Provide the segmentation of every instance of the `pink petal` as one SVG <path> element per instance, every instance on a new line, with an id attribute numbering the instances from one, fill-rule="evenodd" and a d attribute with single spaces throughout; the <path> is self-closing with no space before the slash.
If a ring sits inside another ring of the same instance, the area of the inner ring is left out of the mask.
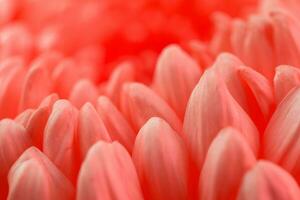
<path id="1" fill-rule="evenodd" d="M 248 25 L 247 32 L 244 39 L 244 48 L 243 52 L 244 54 L 243 58 L 245 59 L 246 64 L 252 67 L 257 71 L 265 76 L 270 80 L 271 80 L 274 74 L 274 69 L 276 60 L 271 58 L 276 58 L 274 50 L 272 46 L 273 44 L 272 38 L 270 34 L 272 30 L 272 26 L 270 22 L 263 17 L 259 16 L 255 16 L 250 18 Z"/>
<path id="2" fill-rule="evenodd" d="M 9 184 L 9 191 L 8 200 L 15 200 L 20 199 L 27 200 L 50 199 L 64 200 L 70 199 L 70 200 L 74 198 L 74 189 L 71 183 L 55 166 L 44 154 L 34 147 L 31 147 L 23 153 L 20 157 L 14 164 L 10 170 L 8 178 Z"/>
<path id="3" fill-rule="evenodd" d="M 54 51 L 47 51 L 42 53 L 33 60 L 30 66 L 30 68 L 47 68 L 49 72 L 53 72 L 53 71 L 60 62 L 62 60 L 63 56 L 61 53 Z"/>
<path id="4" fill-rule="evenodd" d="M 231 126 L 239 130 L 246 138 L 255 154 L 257 153 L 259 142 L 258 132 L 255 126 L 249 117 L 234 99 L 229 92 L 225 84 L 221 79 L 221 77 L 212 69 L 208 69 L 202 76 L 198 84 L 195 88 L 191 96 L 188 104 L 184 122 L 184 131 L 188 146 L 191 152 L 193 160 L 197 163 L 200 170 L 205 157 L 205 156 L 211 142 L 222 128 L 229 126 Z"/>
<path id="5" fill-rule="evenodd" d="M 59 100 L 53 105 L 53 109 L 48 119 L 45 129 L 44 133 L 43 146 L 43 151 L 58 168 L 71 180 L 75 180 L 76 170 L 76 152 L 75 141 L 77 130 L 78 111 L 66 100 Z"/>
<path id="6" fill-rule="evenodd" d="M 286 65 L 281 65 L 276 68 L 276 72 L 274 78 L 274 88 L 276 100 L 278 104 L 279 104 L 286 95 L 295 87 L 300 85 L 300 69 L 298 69 L 298 68 Z"/>
<path id="7" fill-rule="evenodd" d="M 211 200 L 226 200 L 235 199 L 244 174 L 248 170 L 256 163 L 256 159 L 252 151 L 247 142 L 240 132 L 235 129 L 231 128 L 224 128 L 220 132 L 213 141 L 210 146 L 204 163 L 201 175 L 200 184 L 200 195 L 203 197 L 200 199 Z"/>
<path id="8" fill-rule="evenodd" d="M 36 108 L 45 97 L 51 93 L 53 88 L 53 84 L 48 70 L 46 67 L 42 66 L 40 67 L 34 67 L 30 68 L 26 75 L 22 92 L 20 103 L 20 109 L 23 110 L 27 108 Z"/>
<path id="9" fill-rule="evenodd" d="M 92 104 L 88 103 L 85 103 L 80 110 L 79 114 L 78 123 L 78 136 L 79 142 L 82 158 L 84 158 L 90 147 L 95 143 L 100 140 L 111 142 L 111 139 L 103 122 Z"/>
<path id="10" fill-rule="evenodd" d="M 243 54 L 244 46 L 243 42 L 247 32 L 247 28 L 246 24 L 243 20 L 239 19 L 234 19 L 232 22 L 232 32 L 230 37 L 231 47 L 232 45 L 232 50 L 234 53 L 236 55 L 241 59 L 243 60 L 244 52 Z"/>
<path id="11" fill-rule="evenodd" d="M 108 98 L 104 96 L 102 96 L 98 98 L 97 105 L 97 110 L 106 127 L 111 138 L 121 143 L 130 152 L 132 152 L 132 148 L 135 140 L 136 135 L 135 133 L 127 121 L 122 114 Z"/>
<path id="12" fill-rule="evenodd" d="M 0 66 L 0 83 L 1 81 L 0 88 L 0 119 L 6 117 L 11 117 L 11 118 L 16 116 L 18 112 L 18 106 L 20 101 L 21 89 L 21 88 L 23 84 L 23 79 L 25 72 L 25 71 L 22 60 L 13 58 L 3 61 Z"/>
<path id="13" fill-rule="evenodd" d="M 64 59 L 66 60 L 62 60 L 55 68 L 52 75 L 53 80 L 55 84 L 54 87 L 55 92 L 62 98 L 68 98 L 70 94 L 72 89 L 77 81 L 79 80 L 79 76 L 74 68 L 76 68 L 76 62 L 75 64 L 73 60 Z"/>
<path id="14" fill-rule="evenodd" d="M 123 146 L 116 142 L 108 143 L 100 141 L 91 147 L 84 162 L 83 163 L 80 170 L 77 187 L 77 200 L 92 200 L 96 199 L 109 200 L 119 199 L 126 200 L 142 200 L 143 198 L 136 172 L 130 156 Z"/>
<path id="15" fill-rule="evenodd" d="M 123 112 L 131 123 L 135 131 L 138 131 L 143 124 L 149 119 L 156 116 L 162 118 L 168 122 L 176 131 L 180 133 L 182 126 L 180 121 L 175 113 L 163 99 L 159 97 L 156 93 L 146 86 L 142 84 L 138 83 L 128 83 L 123 87 L 121 107 Z"/>
<path id="16" fill-rule="evenodd" d="M 48 120 L 49 114 L 50 116 L 51 109 L 47 107 L 42 107 L 37 109 L 33 112 L 26 125 L 26 129 L 28 133 L 29 136 L 31 137 L 33 145 L 40 149 L 44 148 L 43 147 L 44 130 Z"/>
<path id="17" fill-rule="evenodd" d="M 270 162 L 266 161 L 259 161 L 244 177 L 239 193 L 238 200 L 272 200 L 277 199 L 296 200 L 300 199 L 300 192 L 299 187 L 291 175 L 284 170 L 278 166 Z"/>
<path id="18" fill-rule="evenodd" d="M 261 126 L 265 127 L 265 125 L 268 121 L 270 117 L 273 113 L 275 105 L 275 99 L 274 97 L 272 85 L 270 83 L 264 76 L 259 73 L 248 67 L 244 67 L 239 70 L 240 75 L 243 80 L 247 85 L 251 91 L 258 105 L 259 111 L 255 113 L 252 114 L 255 121 L 256 120 L 257 127 L 261 127 Z M 259 115 L 258 117 L 258 112 L 262 112 L 261 113 L 261 118 Z M 252 106 L 252 111 L 255 110 Z"/>
<path id="19" fill-rule="evenodd" d="M 87 102 L 91 102 L 89 103 L 95 104 L 98 96 L 98 92 L 96 87 L 91 81 L 84 79 L 80 80 L 74 85 L 74 86 L 70 94 L 69 99 L 77 108 L 79 108 L 85 104 Z"/>
<path id="20" fill-rule="evenodd" d="M 120 104 L 120 98 L 122 86 L 127 82 L 129 82 L 134 81 L 135 77 L 135 72 L 133 66 L 133 64 L 129 62 L 125 62 L 118 65 L 111 74 L 107 84 L 106 87 L 106 94 L 114 103 L 118 108 Z"/>
<path id="21" fill-rule="evenodd" d="M 297 66 L 300 66 L 300 59 L 299 61 L 300 54 L 299 50 L 291 33 L 288 26 L 287 20 L 283 14 L 276 13 L 272 13 L 271 17 L 273 25 L 273 29 L 274 33 L 273 34 L 274 44 L 276 52 L 277 64 L 285 64 Z"/>
<path id="22" fill-rule="evenodd" d="M 43 107 L 48 107 L 52 108 L 53 104 L 59 99 L 59 97 L 56 93 L 52 93 L 54 94 L 51 94 L 43 99 L 39 106 L 40 108 Z"/>
<path id="23" fill-rule="evenodd" d="M 215 31 L 213 37 L 211 41 L 210 48 L 212 52 L 216 55 L 220 52 L 227 52 L 231 50 L 231 46 L 229 38 L 230 38 L 231 28 L 230 24 L 231 20 L 229 16 L 224 13 L 217 12 L 212 15 L 213 23 L 214 21 Z"/>
<path id="24" fill-rule="evenodd" d="M 295 177 L 298 182 L 300 182 L 300 153 L 299 126 L 300 120 L 298 116 L 300 109 L 300 88 L 296 88 L 291 92 L 289 94 L 280 104 L 273 115 L 265 132 L 264 139 L 264 148 L 265 158 L 270 160 L 280 165 L 288 171 Z"/>
<path id="25" fill-rule="evenodd" d="M 28 109 L 24 111 L 17 116 L 14 120 L 14 121 L 18 123 L 24 127 L 26 127 L 28 122 L 28 121 L 33 113 L 34 111 L 34 109 Z"/>
<path id="26" fill-rule="evenodd" d="M 185 52 L 177 45 L 170 45 L 163 50 L 158 59 L 153 82 L 154 86 L 158 92 L 169 104 L 174 110 L 180 118 L 184 118 L 185 109 L 188 99 L 194 87 L 199 80 L 201 73 L 200 68 L 196 62 Z"/>
<path id="27" fill-rule="evenodd" d="M 140 130 L 137 136 L 133 152 L 133 159 L 136 166 L 142 187 L 147 199 L 154 199 L 158 200 L 171 199 L 175 200 L 186 199 L 188 195 L 188 155 L 183 141 L 175 131 L 162 119 L 154 117 L 147 121 L 147 122 Z"/>
<path id="28" fill-rule="evenodd" d="M 10 168 L 12 165 L 23 152 L 24 151 L 31 145 L 30 139 L 28 136 L 24 127 L 11 120 L 7 119 L 5 119 L 0 121 L 0 177 L 0 199 L 5 199 L 5 198 L 7 194 L 7 180 L 6 178 Z"/>
<path id="29" fill-rule="evenodd" d="M 1 29 L 0 38 L 0 59 L 2 60 L 6 58 L 13 57 L 17 57 L 19 56 L 28 59 L 32 56 L 33 50 L 33 37 L 28 28 L 25 24 L 23 24 L 19 22 L 20 23 L 12 23 L 2 27 Z"/>

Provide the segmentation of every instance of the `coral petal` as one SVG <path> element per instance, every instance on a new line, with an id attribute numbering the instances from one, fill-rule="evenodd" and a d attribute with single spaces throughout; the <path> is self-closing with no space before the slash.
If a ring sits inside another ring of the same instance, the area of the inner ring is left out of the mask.
<path id="1" fill-rule="evenodd" d="M 127 83 L 123 88 L 121 107 L 123 112 L 126 116 L 129 121 L 132 124 L 135 131 L 138 131 L 145 122 L 152 117 L 160 117 L 167 121 L 171 125 L 173 129 L 180 133 L 182 128 L 181 122 L 175 113 L 165 101 L 161 98 L 153 91 L 145 85 L 138 83 Z"/>
<path id="2" fill-rule="evenodd" d="M 109 134 L 112 139 L 117 141 L 124 145 L 129 152 L 131 152 L 135 139 L 136 135 L 135 133 L 127 121 L 122 114 L 107 97 L 103 96 L 102 96 L 98 98 L 97 105 L 97 110 L 107 129 Z"/>
<path id="3" fill-rule="evenodd" d="M 225 84 L 217 73 L 212 69 L 208 69 L 202 76 L 199 82 L 195 88 L 191 96 L 188 104 L 184 122 L 184 131 L 187 143 L 192 155 L 193 160 L 197 163 L 199 169 L 201 169 L 205 156 L 211 142 L 222 128 L 229 126 L 231 126 L 239 130 L 246 138 L 255 154 L 258 152 L 259 138 L 258 132 L 255 126 L 247 114 L 234 99 L 229 92 Z"/>
<path id="4" fill-rule="evenodd" d="M 254 165 L 256 161 L 255 157 L 248 144 L 240 133 L 236 130 L 232 128 L 226 128 L 221 130 L 214 140 L 209 148 L 204 164 L 201 176 L 200 183 L 200 194 L 202 197 L 202 199 L 209 200 L 226 200 L 235 199 L 244 174 L 248 170 Z"/>
<path id="5" fill-rule="evenodd" d="M 82 158 L 85 156 L 91 146 L 95 143 L 100 140 L 102 140 L 110 142 L 111 140 L 106 128 L 103 122 L 99 116 L 93 105 L 89 103 L 85 103 L 80 110 L 79 114 L 78 123 L 78 136 L 79 142 Z"/>
<path id="6" fill-rule="evenodd" d="M 117 142 L 109 143 L 99 141 L 91 147 L 81 167 L 78 180 L 77 189 L 77 200 L 92 200 L 96 199 L 109 200 L 119 199 L 126 200 L 143 200 L 142 192 L 140 186 L 136 172 L 130 156 L 124 147 Z"/>
<path id="7" fill-rule="evenodd" d="M 31 147 L 23 153 L 20 157 L 14 164 L 10 170 L 8 178 L 9 184 L 9 191 L 8 200 L 15 200 L 19 199 L 30 200 L 47 199 L 70 200 L 74 198 L 74 189 L 71 183 L 55 166 L 44 154 L 34 147 Z"/>
<path id="8" fill-rule="evenodd" d="M 154 86 L 157 90 L 159 94 L 163 97 L 176 112 L 179 117 L 182 118 L 184 117 L 185 109 L 188 99 L 194 87 L 199 80 L 201 73 L 200 68 L 194 60 L 185 52 L 177 45 L 170 45 L 163 50 L 158 59 L 154 77 Z"/>
<path id="9" fill-rule="evenodd" d="M 53 106 L 53 108 L 46 125 L 44 133 L 43 146 L 43 151 L 62 172 L 71 180 L 75 180 L 76 168 L 76 164 L 75 160 L 76 152 L 75 141 L 77 129 L 78 111 L 66 100 L 58 100 Z"/>
<path id="10" fill-rule="evenodd" d="M 162 119 L 155 117 L 148 120 L 146 124 L 141 128 L 136 139 L 133 154 L 133 159 L 136 166 L 142 187 L 147 199 L 165 200 L 164 199 L 182 200 L 186 199 L 188 195 L 188 155 L 183 141 L 177 133 Z"/>
<path id="11" fill-rule="evenodd" d="M 272 200 L 277 199 L 296 200 L 300 199 L 300 192 L 299 187 L 293 177 L 284 170 L 278 166 L 270 162 L 266 161 L 259 161 L 244 177 L 239 193 L 238 200 Z"/>

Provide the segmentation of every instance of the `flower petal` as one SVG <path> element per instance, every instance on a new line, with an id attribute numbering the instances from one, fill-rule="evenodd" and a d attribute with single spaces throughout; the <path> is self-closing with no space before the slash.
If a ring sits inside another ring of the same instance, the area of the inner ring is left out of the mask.
<path id="1" fill-rule="evenodd" d="M 135 76 L 135 72 L 133 66 L 133 64 L 129 62 L 125 62 L 118 65 L 111 74 L 106 86 L 106 94 L 114 103 L 118 108 L 120 104 L 120 98 L 122 86 L 127 82 L 131 82 L 134 81 Z"/>
<path id="2" fill-rule="evenodd" d="M 183 141 L 177 133 L 162 119 L 154 117 L 148 120 L 146 124 L 141 128 L 136 139 L 133 154 L 133 158 L 146 198 L 159 200 L 170 199 L 177 200 L 186 199 L 188 195 L 188 154 Z"/>
<path id="3" fill-rule="evenodd" d="M 200 195 L 203 197 L 200 199 L 211 200 L 224 200 L 235 199 L 244 174 L 248 170 L 256 163 L 256 159 L 251 149 L 245 139 L 240 132 L 235 129 L 231 128 L 224 128 L 220 132 L 213 141 L 210 146 L 205 160 L 201 174 L 200 185 Z"/>
<path id="4" fill-rule="evenodd" d="M 96 86 L 90 81 L 86 79 L 81 79 L 83 80 L 80 80 L 76 83 L 71 91 L 69 98 L 69 99 L 73 104 L 75 106 L 78 108 L 79 108 L 85 104 L 87 102 L 89 102 L 95 105 L 97 97 L 98 97 L 98 92 Z"/>
<path id="5" fill-rule="evenodd" d="M 28 136 L 24 127 L 21 125 L 9 119 L 5 119 L 0 121 L 0 177 L 0 199 L 5 199 L 7 194 L 7 178 L 6 178 L 10 168 L 12 165 L 18 158 L 31 144 L 30 138 Z"/>
<path id="6" fill-rule="evenodd" d="M 85 103 L 80 110 L 79 114 L 78 123 L 78 136 L 81 154 L 82 158 L 84 158 L 90 147 L 95 143 L 100 140 L 109 141 L 107 142 L 111 141 L 111 139 L 107 130 L 102 120 L 95 109 L 93 105 L 89 103 Z"/>
<path id="7" fill-rule="evenodd" d="M 138 83 L 128 83 L 123 87 L 121 107 L 123 112 L 126 116 L 129 121 L 132 125 L 135 131 L 138 131 L 145 122 L 152 117 L 160 117 L 167 121 L 171 125 L 173 129 L 180 133 L 182 127 L 181 123 L 179 119 L 175 113 L 163 99 L 159 97 L 156 93 L 146 86 L 142 84 Z"/>
<path id="8" fill-rule="evenodd" d="M 20 110 L 23 110 L 27 108 L 36 108 L 40 103 L 43 99 L 51 93 L 53 88 L 53 84 L 48 69 L 44 66 L 36 66 L 38 67 L 34 67 L 30 68 L 26 75 L 23 88 L 20 103 Z"/>
<path id="9" fill-rule="evenodd" d="M 276 100 L 278 104 L 279 104 L 286 95 L 295 87 L 300 85 L 300 69 L 298 69 L 298 68 L 286 65 L 281 65 L 276 68 L 276 72 L 274 78 L 274 88 Z"/>
<path id="10" fill-rule="evenodd" d="M 247 114 L 239 105 L 231 95 L 222 79 L 213 69 L 208 69 L 202 76 L 198 84 L 195 88 L 191 96 L 188 104 L 184 122 L 184 131 L 187 143 L 192 155 L 193 160 L 197 163 L 199 169 L 201 169 L 205 156 L 211 142 L 222 128 L 229 126 L 231 126 L 239 130 L 246 138 L 255 154 L 258 152 L 259 140 L 258 132 L 255 126 Z"/>
<path id="11" fill-rule="evenodd" d="M 97 110 L 107 129 L 110 136 L 112 140 L 115 140 L 119 142 L 124 145 L 129 152 L 132 152 L 132 150 L 136 135 L 135 133 L 127 121 L 122 114 L 108 98 L 104 96 L 102 96 L 98 98 L 97 105 Z"/>
<path id="12" fill-rule="evenodd" d="M 200 67 L 198 65 L 192 58 L 177 45 L 170 45 L 163 50 L 158 59 L 153 82 L 154 86 L 157 91 L 169 104 L 174 110 L 180 118 L 184 118 L 185 109 L 188 99 L 194 87 L 197 83 L 201 75 Z"/>
<path id="13" fill-rule="evenodd" d="M 300 120 L 298 116 L 300 109 L 300 88 L 296 88 L 283 100 L 277 108 L 271 119 L 267 128 L 265 132 L 264 139 L 264 153 L 265 158 L 270 160 L 280 165 L 288 171 L 295 177 L 298 182 L 300 182 L 300 143 L 299 136 L 300 132 L 299 130 Z"/>
<path id="14" fill-rule="evenodd" d="M 50 115 L 46 125 L 44 133 L 43 146 L 43 151 L 62 172 L 71 180 L 75 180 L 76 168 L 76 159 L 75 161 L 76 152 L 75 141 L 77 129 L 78 111 L 66 100 L 59 100 L 53 105 L 53 109 Z"/>
<path id="15" fill-rule="evenodd" d="M 124 147 L 117 142 L 109 143 L 100 141 L 91 147 L 81 167 L 78 180 L 77 189 L 77 200 L 92 200 L 96 199 L 109 200 L 119 199 L 126 200 L 142 200 L 143 198 L 136 172 L 130 156 Z"/>
<path id="16" fill-rule="evenodd" d="M 270 162 L 266 161 L 259 161 L 244 177 L 239 193 L 238 200 L 266 200 L 279 199 L 298 200 L 300 197 L 300 191 L 298 186 L 296 182 L 291 175 L 281 168 Z"/>
<path id="17" fill-rule="evenodd" d="M 9 184 L 9 191 L 8 200 L 15 200 L 20 199 L 27 200 L 50 199 L 56 199 L 61 200 L 68 199 L 70 200 L 74 198 L 74 189 L 71 183 L 55 166 L 44 154 L 34 147 L 31 147 L 23 153 L 20 157 L 14 164 L 10 170 L 8 178 Z"/>

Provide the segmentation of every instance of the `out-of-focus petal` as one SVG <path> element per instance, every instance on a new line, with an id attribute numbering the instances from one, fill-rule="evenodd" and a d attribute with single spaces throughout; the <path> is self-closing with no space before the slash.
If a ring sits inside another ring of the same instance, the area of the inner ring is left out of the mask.
<path id="1" fill-rule="evenodd" d="M 136 135 L 135 133 L 127 121 L 122 114 L 115 106 L 110 100 L 110 99 L 104 96 L 102 96 L 98 98 L 97 105 L 97 110 L 107 129 L 110 136 L 112 140 L 115 140 L 119 142 L 124 145 L 129 152 L 133 151 L 132 150 Z"/>
<path id="2" fill-rule="evenodd" d="M 66 60 L 62 60 L 55 68 L 52 75 L 53 80 L 55 84 L 54 85 L 54 91 L 62 98 L 68 98 L 70 94 L 72 89 L 77 81 L 79 80 L 79 77 L 78 72 L 73 68 L 76 68 L 76 62 L 75 64 L 73 60 L 64 59 Z"/>
<path id="3" fill-rule="evenodd" d="M 16 200 L 20 199 L 27 200 L 52 199 L 65 200 L 70 200 L 74 198 L 74 189 L 71 183 L 55 166 L 44 154 L 34 147 L 31 147 L 23 153 L 20 157 L 14 164 L 10 170 L 8 177 L 9 187 L 9 191 L 8 200 Z"/>
<path id="4" fill-rule="evenodd" d="M 271 17 L 273 26 L 273 36 L 275 51 L 276 49 L 276 54 L 277 64 L 284 64 L 296 66 L 300 67 L 300 54 L 299 50 L 289 29 L 287 20 L 286 20 L 284 16 L 279 13 L 272 13 Z"/>
<path id="5" fill-rule="evenodd" d="M 80 110 L 79 114 L 78 123 L 78 136 L 81 154 L 82 158 L 84 158 L 90 147 L 95 143 L 100 140 L 109 141 L 110 143 L 111 139 L 103 122 L 93 105 L 89 103 L 85 103 Z"/>
<path id="6" fill-rule="evenodd" d="M 2 118 L 9 117 L 11 118 L 16 116 L 18 112 L 21 93 L 21 89 L 23 85 L 24 76 L 25 72 L 24 65 L 23 61 L 17 58 L 12 58 L 4 61 L 0 64 L 0 115 L 0 119 Z"/>
<path id="7" fill-rule="evenodd" d="M 177 45 L 170 45 L 163 50 L 158 59 L 153 82 L 154 86 L 157 91 L 169 104 L 174 110 L 181 119 L 184 117 L 185 109 L 187 102 L 192 91 L 195 86 L 199 80 L 201 73 L 200 68 L 194 60 L 185 52 Z"/>
<path id="8" fill-rule="evenodd" d="M 223 13 L 216 12 L 218 13 L 214 13 L 213 16 L 212 16 L 215 28 L 214 34 L 210 45 L 211 52 L 212 52 L 216 55 L 221 52 L 226 52 L 231 51 L 230 35 L 231 31 L 231 20 L 229 16 Z"/>
<path id="9" fill-rule="evenodd" d="M 23 59 L 28 59 L 32 56 L 33 50 L 33 37 L 28 28 L 28 27 L 23 24 L 19 23 L 11 23 L 6 26 L 2 27 L 0 34 L 0 59 L 3 59 L 11 57 L 18 56 L 25 58 Z"/>
<path id="10" fill-rule="evenodd" d="M 298 68 L 286 65 L 281 65 L 283 66 L 279 66 L 276 68 L 276 72 L 274 78 L 274 90 L 277 104 L 279 104 L 286 95 L 295 87 L 300 85 L 300 69 L 298 69 Z"/>
<path id="11" fill-rule="evenodd" d="M 275 51 L 273 48 L 273 43 L 271 34 L 272 32 L 272 26 L 269 20 L 265 19 L 264 17 L 258 16 L 254 16 L 250 18 L 250 19 L 247 25 L 247 32 L 244 39 L 244 48 L 243 52 L 244 54 L 243 58 L 246 64 L 252 67 L 257 71 L 265 76 L 270 80 L 273 78 L 276 59 L 269 59 L 272 58 L 276 58 Z"/>
<path id="12" fill-rule="evenodd" d="M 43 99 L 51 93 L 53 88 L 53 84 L 51 79 L 50 74 L 47 68 L 43 66 L 39 66 L 41 67 L 33 67 L 29 69 L 25 78 L 20 103 L 20 109 L 21 111 L 28 108 L 35 108 L 40 104 Z"/>
<path id="13" fill-rule="evenodd" d="M 134 81 L 135 76 L 135 72 L 133 66 L 133 64 L 129 62 L 124 62 L 117 66 L 111 74 L 106 86 L 106 94 L 114 103 L 118 108 L 120 104 L 120 98 L 122 87 L 126 82 L 130 82 Z"/>
<path id="14" fill-rule="evenodd" d="M 188 147 L 190 148 L 193 160 L 197 163 L 198 167 L 201 169 L 205 156 L 210 144 L 221 129 L 228 126 L 232 126 L 241 132 L 245 137 L 254 152 L 257 153 L 259 145 L 259 137 L 257 129 L 247 114 L 234 99 L 231 95 L 221 77 L 212 69 L 208 69 L 202 76 L 199 82 L 195 88 L 191 96 L 188 104 L 184 122 L 184 131 Z"/>
<path id="15" fill-rule="evenodd" d="M 45 128 L 43 142 L 43 151 L 58 168 L 71 180 L 75 180 L 76 170 L 76 152 L 75 141 L 77 130 L 78 111 L 66 100 L 58 100 L 53 106 L 52 112 L 49 117 Z"/>
<path id="16" fill-rule="evenodd" d="M 240 189 L 239 194 L 237 200 L 272 200 L 276 199 L 285 200 L 296 200 L 300 199 L 300 192 L 299 187 L 296 182 L 291 175 L 281 168 L 270 162 L 266 161 L 259 161 L 244 177 Z"/>
<path id="17" fill-rule="evenodd" d="M 77 200 L 92 200 L 96 199 L 111 200 L 119 199 L 126 200 L 142 200 L 143 196 L 135 169 L 130 156 L 123 146 L 116 142 L 108 143 L 100 141 L 91 147 L 81 167 L 78 180 L 77 189 Z"/>
<path id="18" fill-rule="evenodd" d="M 265 132 L 264 139 L 264 144 L 263 146 L 264 150 L 265 158 L 279 164 L 293 175 L 300 184 L 300 141 L 299 137 L 300 119 L 298 116 L 300 111 L 300 88 L 296 88 L 291 92 L 289 94 L 280 104 L 273 115 Z"/>
<path id="19" fill-rule="evenodd" d="M 152 117 L 160 117 L 165 120 L 170 124 L 173 129 L 180 133 L 182 128 L 181 122 L 174 111 L 170 107 L 166 102 L 153 91 L 145 85 L 138 83 L 128 83 L 123 87 L 121 107 L 123 112 L 129 121 L 132 125 L 135 131 L 138 131 L 143 125 L 146 121 Z"/>
<path id="20" fill-rule="evenodd" d="M 24 126 L 25 128 L 27 125 L 28 121 L 33 113 L 34 111 L 34 109 L 28 109 L 24 111 L 17 116 L 14 120 L 16 122 Z"/>
<path id="21" fill-rule="evenodd" d="M 91 81 L 84 79 L 83 80 L 79 80 L 74 86 L 70 94 L 69 100 L 73 103 L 73 105 L 79 108 L 85 104 L 87 102 L 89 102 L 95 105 L 98 95 L 98 92 L 96 87 Z"/>
<path id="22" fill-rule="evenodd" d="M 146 199 L 164 200 L 165 199 L 182 200 L 188 198 L 188 155 L 183 141 L 177 133 L 162 119 L 154 117 L 149 120 L 140 130 L 137 136 L 133 152 L 133 158 Z"/>
<path id="23" fill-rule="evenodd" d="M 248 170 L 255 164 L 256 160 L 254 155 L 251 149 L 242 134 L 236 130 L 232 128 L 224 128 L 220 132 L 213 141 L 210 146 L 205 160 L 201 174 L 200 185 L 200 191 L 201 199 L 210 200 L 226 200 L 235 199 L 244 174 Z"/>

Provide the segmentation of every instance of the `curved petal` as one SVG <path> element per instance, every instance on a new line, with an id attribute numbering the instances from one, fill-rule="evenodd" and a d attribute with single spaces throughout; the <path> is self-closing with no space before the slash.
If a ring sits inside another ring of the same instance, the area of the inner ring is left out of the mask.
<path id="1" fill-rule="evenodd" d="M 158 93 L 165 99 L 174 110 L 181 119 L 184 117 L 185 109 L 187 102 L 192 91 L 195 86 L 199 80 L 201 73 L 200 68 L 196 62 L 185 52 L 177 45 L 170 45 L 165 48 L 160 55 L 158 59 L 157 64 L 155 71 L 153 84 Z"/>
<path id="2" fill-rule="evenodd" d="M 27 200 L 50 199 L 66 200 L 70 200 L 74 198 L 74 194 L 75 192 L 72 184 L 55 166 L 44 154 L 34 147 L 31 147 L 23 153 L 20 157 L 14 164 L 10 170 L 8 177 L 9 187 L 9 191 L 8 200 L 15 200 L 20 199 Z"/>
<path id="3" fill-rule="evenodd" d="M 114 103 L 118 108 L 120 106 L 121 94 L 122 87 L 125 83 L 134 81 L 135 77 L 135 72 L 133 66 L 133 64 L 129 62 L 125 62 L 120 64 L 114 69 L 114 70 L 110 76 L 110 78 L 107 83 L 106 88 L 106 94 Z"/>
<path id="4" fill-rule="evenodd" d="M 275 95 L 277 103 L 278 105 L 286 95 L 295 87 L 300 85 L 300 69 L 298 69 L 298 68 L 286 65 L 281 65 L 276 68 L 276 72 L 274 78 L 274 82 L 273 80 L 274 86 Z"/>
<path id="5" fill-rule="evenodd" d="M 30 68 L 26 75 L 22 92 L 20 103 L 20 109 L 23 110 L 27 108 L 35 108 L 40 104 L 43 99 L 51 93 L 53 88 L 53 84 L 51 79 L 50 74 L 47 68 L 43 66 L 37 66 L 39 67 L 34 67 Z"/>
<path id="6" fill-rule="evenodd" d="M 81 167 L 78 180 L 77 189 L 77 200 L 92 200 L 96 199 L 109 200 L 119 199 L 126 200 L 142 200 L 143 198 L 136 172 L 130 156 L 124 147 L 117 142 L 109 143 L 100 141 L 91 147 Z"/>
<path id="7" fill-rule="evenodd" d="M 133 145 L 135 140 L 136 134 L 122 114 L 108 98 L 104 96 L 102 96 L 98 98 L 97 105 L 97 110 L 107 129 L 110 136 L 112 140 L 115 140 L 119 142 L 124 145 L 129 152 L 132 152 Z"/>
<path id="8" fill-rule="evenodd" d="M 110 143 L 111 139 L 107 130 L 102 120 L 95 109 L 93 105 L 89 103 L 85 103 L 82 107 L 79 112 L 78 123 L 78 136 L 80 149 L 82 158 L 84 158 L 90 147 L 95 143 L 100 140 L 109 141 Z"/>
<path id="9" fill-rule="evenodd" d="M 199 82 L 195 88 L 191 96 L 188 104 L 184 122 L 184 132 L 186 137 L 186 141 L 191 152 L 193 159 L 197 164 L 200 170 L 205 157 L 205 156 L 211 142 L 222 128 L 229 126 L 231 126 L 239 130 L 246 138 L 255 154 L 258 152 L 259 140 L 258 132 L 255 126 L 249 117 L 231 95 L 221 77 L 212 69 L 208 69 L 202 76 Z"/>
<path id="10" fill-rule="evenodd" d="M 137 170 L 143 190 L 147 199 L 151 199 L 162 200 L 166 199 L 181 200 L 187 199 L 188 193 L 188 155 L 183 141 L 175 131 L 162 119 L 154 117 L 148 120 L 146 124 L 141 128 L 137 136 L 133 152 L 133 159 L 136 166 Z"/>
<path id="11" fill-rule="evenodd" d="M 295 177 L 298 182 L 300 182 L 300 142 L 299 137 L 300 131 L 300 120 L 298 116 L 300 109 L 300 88 L 296 88 L 291 92 L 289 94 L 280 104 L 273 115 L 265 132 L 264 139 L 264 153 L 265 158 L 270 160 L 280 165 L 288 171 Z"/>
<path id="12" fill-rule="evenodd" d="M 45 128 L 43 142 L 43 151 L 62 172 L 71 180 L 75 180 L 76 170 L 76 152 L 75 141 L 77 130 L 78 111 L 66 100 L 58 100 L 53 106 L 52 112 L 49 117 Z"/>
<path id="13" fill-rule="evenodd" d="M 75 106 L 78 108 L 79 108 L 85 104 L 87 102 L 89 102 L 95 105 L 98 95 L 98 92 L 96 87 L 91 81 L 84 79 L 82 79 L 77 82 L 72 89 L 70 94 L 69 99 L 73 104 Z"/>
<path id="14" fill-rule="evenodd" d="M 200 185 L 200 191 L 201 199 L 210 200 L 226 200 L 235 199 L 244 174 L 256 163 L 256 159 L 252 151 L 247 142 L 240 132 L 235 129 L 231 128 L 224 128 L 220 132 L 213 141 L 210 146 L 205 160 L 201 174 Z"/>
<path id="15" fill-rule="evenodd" d="M 244 177 L 240 189 L 239 194 L 237 200 L 270 200 L 277 199 L 298 200 L 300 197 L 300 192 L 299 187 L 296 182 L 291 175 L 281 168 L 270 162 L 266 161 L 259 161 Z"/>
<path id="16" fill-rule="evenodd" d="M 6 119 L 0 121 L 0 177 L 0 199 L 5 199 L 7 194 L 7 178 L 6 178 L 10 168 L 12 165 L 18 158 L 31 144 L 30 138 L 28 136 L 24 127 L 21 125 L 17 123 L 12 120 Z"/>
<path id="17" fill-rule="evenodd" d="M 138 83 L 128 83 L 123 87 L 121 107 L 123 112 L 131 123 L 135 131 L 138 131 L 143 124 L 152 117 L 160 117 L 167 121 L 171 125 L 173 129 L 180 133 L 182 128 L 181 122 L 175 113 L 166 102 L 153 91 L 145 85 Z"/>

